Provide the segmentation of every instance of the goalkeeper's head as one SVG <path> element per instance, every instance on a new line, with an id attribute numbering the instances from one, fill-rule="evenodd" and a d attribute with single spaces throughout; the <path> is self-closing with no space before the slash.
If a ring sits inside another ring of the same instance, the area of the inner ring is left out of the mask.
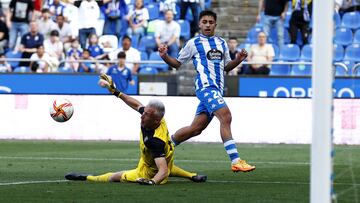
<path id="1" fill-rule="evenodd" d="M 151 100 L 146 106 L 143 113 L 141 117 L 141 126 L 148 129 L 154 129 L 158 127 L 165 113 L 165 107 L 163 103 L 161 101 L 157 100 Z"/>

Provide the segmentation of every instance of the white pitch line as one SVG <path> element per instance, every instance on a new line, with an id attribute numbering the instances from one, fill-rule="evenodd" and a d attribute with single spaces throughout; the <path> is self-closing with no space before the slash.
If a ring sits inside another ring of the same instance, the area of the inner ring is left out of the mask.
<path id="1" fill-rule="evenodd" d="M 272 184 L 291 185 L 308 185 L 311 183 L 307 182 L 301 182 L 281 181 L 240 181 L 232 180 L 234 181 L 224 180 L 207 180 L 208 183 L 229 183 L 248 184 Z M 26 181 L 14 182 L 0 183 L 0 186 L 4 186 L 21 185 L 37 184 L 52 183 L 59 183 L 70 182 L 72 181 L 64 180 L 43 180 L 41 181 Z M 338 185 L 358 186 L 360 185 L 360 184 L 346 183 L 335 183 L 333 184 Z M 173 180 L 170 180 L 170 182 L 189 182 L 188 180 L 184 180 L 177 179 Z"/>
<path id="2" fill-rule="evenodd" d="M 139 159 L 119 158 L 98 158 L 74 157 L 76 158 L 68 157 L 34 157 L 6 156 L 0 156 L 0 159 L 14 159 L 35 160 L 67 160 L 88 161 L 133 161 L 137 162 L 138 160 Z M 185 162 L 192 163 L 227 163 L 230 161 L 220 160 L 190 160 L 176 159 L 176 162 L 182 162 L 187 163 Z M 268 162 L 254 161 L 250 163 L 259 164 L 270 164 L 295 165 L 308 165 L 311 163 L 307 162 Z"/>
<path id="3" fill-rule="evenodd" d="M 16 182 L 0 183 L 0 186 L 4 186 L 19 185 L 37 184 L 48 183 L 53 183 L 68 182 L 68 180 L 45 180 L 41 181 L 26 181 Z"/>

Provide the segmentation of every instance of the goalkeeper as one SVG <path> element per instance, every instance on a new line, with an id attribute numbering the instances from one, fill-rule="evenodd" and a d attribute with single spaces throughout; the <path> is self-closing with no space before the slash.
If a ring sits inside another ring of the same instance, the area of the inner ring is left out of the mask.
<path id="1" fill-rule="evenodd" d="M 101 182 L 137 182 L 141 184 L 148 185 L 164 184 L 168 181 L 168 177 L 170 176 L 187 178 L 195 182 L 206 182 L 207 176 L 189 172 L 182 169 L 174 165 L 174 147 L 170 139 L 166 123 L 164 118 L 165 108 L 162 102 L 155 100 L 151 100 L 148 105 L 144 106 L 137 100 L 117 90 L 110 76 L 103 74 L 101 74 L 99 84 L 102 86 L 107 88 L 111 93 L 125 102 L 129 106 L 141 114 L 140 148 L 140 159 L 136 169 L 112 173 L 106 173 L 102 175 L 95 176 L 86 174 L 70 173 L 64 177 L 68 180 L 77 180 Z"/>

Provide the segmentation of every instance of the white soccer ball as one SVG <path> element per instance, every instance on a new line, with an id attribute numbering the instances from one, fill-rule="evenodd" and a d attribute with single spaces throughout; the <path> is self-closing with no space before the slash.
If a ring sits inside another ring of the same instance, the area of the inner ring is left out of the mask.
<path id="1" fill-rule="evenodd" d="M 65 99 L 57 99 L 55 100 L 54 100 L 50 108 L 50 115 L 55 121 L 60 122 L 65 122 L 69 120 L 72 117 L 74 110 L 72 103 L 69 100 Z"/>

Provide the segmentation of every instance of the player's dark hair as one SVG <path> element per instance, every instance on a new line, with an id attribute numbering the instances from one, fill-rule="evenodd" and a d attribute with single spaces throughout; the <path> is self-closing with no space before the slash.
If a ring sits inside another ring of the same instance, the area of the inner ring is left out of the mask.
<path id="1" fill-rule="evenodd" d="M 237 42 L 237 38 L 233 36 L 231 36 L 230 35 L 229 40 L 236 40 Z"/>
<path id="2" fill-rule="evenodd" d="M 118 59 L 122 58 L 126 58 L 126 56 L 125 52 L 122 51 L 118 53 L 117 56 Z"/>
<path id="3" fill-rule="evenodd" d="M 41 13 L 47 13 L 51 11 L 47 8 L 43 8 L 41 11 Z"/>
<path id="4" fill-rule="evenodd" d="M 217 14 L 214 12 L 210 10 L 205 10 L 201 11 L 199 16 L 199 20 L 204 16 L 209 16 L 213 17 L 216 22 L 217 20 Z"/>
<path id="5" fill-rule="evenodd" d="M 125 34 L 122 38 L 122 42 L 123 41 L 126 39 L 130 40 L 131 43 L 131 39 L 132 40 L 130 36 L 126 35 Z"/>

